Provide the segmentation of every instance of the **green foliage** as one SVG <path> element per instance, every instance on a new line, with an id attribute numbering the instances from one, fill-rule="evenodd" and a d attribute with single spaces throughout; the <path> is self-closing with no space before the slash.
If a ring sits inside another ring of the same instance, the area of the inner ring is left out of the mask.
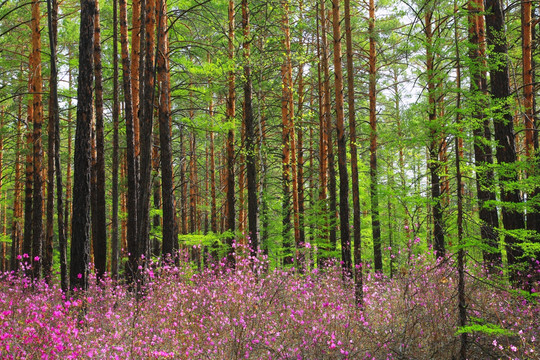
<path id="1" fill-rule="evenodd" d="M 494 335 L 511 336 L 515 334 L 511 331 L 503 328 L 497 324 L 489 323 L 484 320 L 479 318 L 471 317 L 470 320 L 473 324 L 467 326 L 459 327 L 455 334 L 456 335 L 466 333 L 471 334 L 476 333 L 480 333 L 492 336 Z"/>

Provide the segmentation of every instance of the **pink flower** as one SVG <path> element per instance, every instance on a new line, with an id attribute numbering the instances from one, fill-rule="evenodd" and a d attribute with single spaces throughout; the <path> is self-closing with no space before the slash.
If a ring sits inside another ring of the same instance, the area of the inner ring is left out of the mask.
<path id="1" fill-rule="evenodd" d="M 77 276 L 78 279 L 81 279 L 82 278 L 82 274 L 80 272 Z"/>
<path id="2" fill-rule="evenodd" d="M 39 256 L 35 256 L 34 258 L 34 262 L 35 260 L 36 262 L 40 260 Z"/>

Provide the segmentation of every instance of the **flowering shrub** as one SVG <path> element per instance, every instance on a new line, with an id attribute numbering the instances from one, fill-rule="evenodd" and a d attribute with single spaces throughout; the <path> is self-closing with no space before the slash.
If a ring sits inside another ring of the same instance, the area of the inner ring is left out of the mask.
<path id="1" fill-rule="evenodd" d="M 108 280 L 99 285 L 91 285 L 87 293 L 76 292 L 66 298 L 56 285 L 47 286 L 44 282 L 35 283 L 14 274 L 4 274 L 0 281 L 0 359 L 331 359 L 449 359 L 458 354 L 460 330 L 470 334 L 469 358 L 539 359 L 538 350 L 540 308 L 535 302 L 490 285 L 484 279 L 474 276 L 476 269 L 469 269 L 467 280 L 468 309 L 470 328 L 459 330 L 457 324 L 457 305 L 455 269 L 451 257 L 438 262 L 417 255 L 392 279 L 372 273 L 365 274 L 364 285 L 365 298 L 363 307 L 356 306 L 352 283 L 343 282 L 339 266 L 321 270 L 313 269 L 301 275 L 292 269 L 267 271 L 265 262 L 238 259 L 236 270 L 227 269 L 224 264 L 215 264 L 200 272 L 194 272 L 187 262 L 178 267 L 166 265 L 149 267 L 146 274 L 147 281 L 141 296 L 135 296 L 127 287 Z"/>

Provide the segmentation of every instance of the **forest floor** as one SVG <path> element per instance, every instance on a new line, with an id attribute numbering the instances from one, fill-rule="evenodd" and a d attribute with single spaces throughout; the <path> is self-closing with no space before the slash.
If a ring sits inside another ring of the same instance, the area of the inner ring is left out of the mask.
<path id="1" fill-rule="evenodd" d="M 459 341 L 456 272 L 452 257 L 436 263 L 429 254 L 410 257 L 393 278 L 366 273 L 364 280 L 364 303 L 362 307 L 356 305 L 352 282 L 343 282 L 338 264 L 323 270 L 311 269 L 300 275 L 295 269 L 267 271 L 265 262 L 258 262 L 254 271 L 247 260 L 239 260 L 235 272 L 218 263 L 203 271 L 195 271 L 190 265 L 150 267 L 145 273 L 146 281 L 142 295 L 137 296 L 124 285 L 115 284 L 109 279 L 96 286 L 94 280 L 87 292 L 76 292 L 67 298 L 56 285 L 47 286 L 44 282 L 32 283 L 23 277 L 5 273 L 0 280 L 0 359 L 327 359 L 451 359 L 459 353 Z M 480 269 L 469 265 L 466 288 L 468 320 L 468 359 L 540 359 L 540 308 L 538 301 L 479 276 Z"/>

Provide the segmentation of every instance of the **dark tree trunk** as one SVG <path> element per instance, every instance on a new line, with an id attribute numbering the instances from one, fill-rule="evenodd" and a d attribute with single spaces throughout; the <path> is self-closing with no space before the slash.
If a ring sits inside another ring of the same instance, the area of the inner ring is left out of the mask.
<path id="1" fill-rule="evenodd" d="M 32 88 L 33 98 L 33 172 L 33 181 L 32 230 L 32 272 L 34 280 L 41 278 L 41 271 L 43 252 L 43 242 L 44 238 L 43 227 L 43 181 L 42 177 L 43 161 L 42 129 L 43 119 L 42 88 L 41 61 L 40 9 L 38 0 L 32 0 L 32 48 L 33 54 L 31 67 L 33 74 Z"/>
<path id="2" fill-rule="evenodd" d="M 131 87 L 130 62 L 128 46 L 127 9 L 126 0 L 120 0 L 120 20 L 121 42 L 122 71 L 123 81 L 124 103 L 124 108 L 126 127 L 126 151 L 127 173 L 127 220 L 126 233 L 129 257 L 127 268 L 127 275 L 128 281 L 133 281 L 138 264 L 137 249 L 137 193 L 138 195 L 137 186 L 138 185 L 136 168 L 135 149 L 133 114 Z"/>
<path id="3" fill-rule="evenodd" d="M 484 9 L 482 0 L 469 1 L 469 39 L 472 45 L 469 55 L 471 62 L 470 70 L 471 76 L 471 92 L 479 95 L 480 100 L 474 104 L 475 108 L 473 115 L 477 121 L 473 129 L 477 195 L 479 206 L 479 215 L 481 223 L 481 234 L 482 242 L 489 248 L 483 252 L 484 261 L 489 272 L 494 272 L 495 268 L 501 265 L 502 259 L 498 244 L 499 240 L 498 235 L 495 229 L 500 225 L 496 207 L 485 206 L 486 202 L 496 202 L 496 195 L 492 185 L 495 177 L 492 166 L 493 162 L 491 143 L 490 119 L 483 113 L 487 103 L 487 84 L 485 68 L 485 40 L 483 15 Z"/>
<path id="4" fill-rule="evenodd" d="M 167 23 L 167 7 L 166 0 L 159 0 L 158 5 L 159 23 L 158 27 L 159 31 L 158 33 L 159 55 L 157 59 L 158 71 L 158 78 L 160 82 L 159 123 L 160 149 L 160 157 L 162 178 L 161 185 L 163 213 L 163 235 L 162 254 L 166 257 L 169 253 L 172 257 L 177 246 L 175 245 L 178 241 L 177 234 L 177 229 L 175 220 L 174 187 L 172 161 L 171 135 L 170 130 L 171 126 L 170 107 L 170 84 L 168 68 L 168 50 Z"/>
<path id="5" fill-rule="evenodd" d="M 234 128 L 232 125 L 228 131 L 227 140 L 227 173 L 226 196 L 227 220 L 226 229 L 232 233 L 227 238 L 227 261 L 229 265 L 234 268 L 235 264 L 234 252 L 233 247 L 235 227 L 235 206 L 234 177 L 235 158 L 234 151 Z M 231 124 L 234 124 L 235 112 L 235 71 L 230 71 L 228 75 L 228 89 L 227 106 L 226 121 Z M 230 0 L 228 10 L 229 25 L 228 34 L 228 55 L 230 60 L 234 59 L 234 7 L 234 0 Z"/>
<path id="6" fill-rule="evenodd" d="M 51 57 L 51 68 L 49 113 L 49 142 L 53 142 L 53 152 L 50 151 L 51 147 L 49 144 L 49 156 L 54 158 L 53 166 L 56 176 L 57 206 L 57 217 L 58 237 L 60 256 L 61 289 L 66 292 L 69 286 L 67 275 L 67 242 L 63 214 L 63 202 L 62 200 L 63 194 L 62 173 L 60 163 L 60 142 L 58 96 L 58 87 L 56 50 L 57 36 L 58 5 L 56 0 L 50 0 L 47 2 L 48 12 L 48 18 L 49 38 Z M 53 176 L 49 175 L 49 181 L 54 182 Z M 49 191 L 55 191 L 52 183 Z M 51 250 L 51 259 L 52 257 L 52 247 Z"/>
<path id="7" fill-rule="evenodd" d="M 111 242 L 111 277 L 116 280 L 118 276 L 119 246 L 118 225 L 118 209 L 119 191 L 118 187 L 119 183 L 118 178 L 119 156 L 119 118 L 120 108 L 118 88 L 119 84 L 118 44 L 118 0 L 113 0 L 113 111 L 112 115 L 113 119 L 113 142 L 112 165 L 112 197 Z"/>
<path id="8" fill-rule="evenodd" d="M 29 99 L 27 116 L 26 137 L 25 182 L 25 196 L 24 219 L 24 229 L 22 249 L 23 257 L 23 263 L 30 263 L 30 257 L 32 250 L 32 222 L 33 192 L 34 175 L 33 170 L 33 157 L 32 153 L 33 135 L 30 125 L 33 121 L 33 115 L 32 100 Z M 32 80 L 30 74 L 29 85 L 29 91 L 31 91 L 31 84 Z"/>
<path id="9" fill-rule="evenodd" d="M 96 10 L 95 0 L 81 0 L 81 13 L 79 55 L 79 71 L 77 95 L 77 120 L 74 161 L 74 188 L 78 190 L 73 193 L 72 237 L 71 246 L 70 285 L 72 289 L 87 289 L 88 285 L 89 262 L 90 258 L 90 182 L 91 162 L 90 146 L 91 122 L 93 114 L 92 101 L 93 67 L 93 51 L 94 17 Z"/>
<path id="10" fill-rule="evenodd" d="M 154 109 L 153 109 L 155 93 L 154 84 L 155 80 L 154 61 L 155 10 L 155 0 L 146 0 L 142 18 L 144 19 L 145 31 L 141 31 L 141 45 L 144 41 L 144 48 L 141 46 L 141 53 L 144 58 L 144 70 L 140 69 L 140 78 L 142 86 L 140 89 L 140 102 L 139 116 L 140 132 L 146 135 L 140 138 L 140 176 L 138 192 L 138 212 L 137 216 L 138 222 L 138 257 L 148 257 L 149 253 L 149 242 L 150 220 L 149 214 L 150 206 L 151 182 L 151 176 L 152 164 L 151 159 L 153 120 Z"/>
<path id="11" fill-rule="evenodd" d="M 439 149 L 441 145 L 441 136 L 439 128 L 440 127 L 437 115 L 436 82 L 434 64 L 433 41 L 433 14 L 432 10 L 427 10 L 425 16 L 426 55 L 427 86 L 428 90 L 428 124 L 430 132 L 429 159 L 428 167 L 430 174 L 431 199 L 432 203 L 433 232 L 435 257 L 445 257 L 445 244 L 443 226 L 443 216 L 441 204 L 441 192 L 439 171 L 440 167 L 439 160 Z"/>
<path id="12" fill-rule="evenodd" d="M 341 36 L 340 23 L 339 0 L 333 0 L 333 22 L 334 54 L 335 87 L 336 99 L 336 116 L 337 134 L 338 156 L 338 163 L 340 179 L 340 212 L 339 216 L 340 220 L 341 248 L 342 268 L 344 277 L 348 278 L 352 278 L 352 265 L 350 241 L 349 216 L 349 206 L 348 202 L 349 186 L 349 181 L 347 167 L 347 160 L 346 141 L 344 119 L 343 75 L 342 71 L 341 50 Z"/>
<path id="13" fill-rule="evenodd" d="M 354 253 L 355 277 L 355 298 L 358 305 L 363 304 L 363 284 L 361 262 L 361 220 L 359 191 L 358 168 L 358 160 L 356 140 L 356 129 L 354 84 L 352 34 L 350 11 L 350 0 L 345 0 L 344 4 L 346 36 L 347 51 L 346 55 L 347 67 L 348 110 L 350 138 L 351 168 L 352 191 L 353 203 L 353 231 Z"/>
<path id="14" fill-rule="evenodd" d="M 509 101 L 510 93 L 509 70 L 507 60 L 507 46 L 503 8 L 500 0 L 485 0 L 486 14 L 485 12 L 487 45 L 492 48 L 491 55 L 492 60 L 497 62 L 497 67 L 490 70 L 490 80 L 492 99 L 499 109 L 494 118 L 495 139 L 498 145 L 496 155 L 498 163 L 503 168 L 499 176 L 501 190 L 502 212 L 502 219 L 505 230 L 510 231 L 525 228 L 524 215 L 512 207 L 522 202 L 519 190 L 512 187 L 508 190 L 505 186 L 509 183 L 515 184 L 518 180 L 517 172 L 513 169 L 508 171 L 505 167 L 513 165 L 517 159 L 513 121 Z M 515 283 L 520 280 L 516 265 L 520 263 L 523 251 L 519 245 L 519 240 L 510 234 L 505 234 L 505 243 L 511 280 Z"/>
<path id="15" fill-rule="evenodd" d="M 15 179 L 13 201 L 12 239 L 11 252 L 11 270 L 15 272 L 18 268 L 18 261 L 17 256 L 21 254 L 21 245 L 22 236 L 21 219 L 22 215 L 21 192 L 22 188 L 21 169 L 21 149 L 22 143 L 21 139 L 22 111 L 22 95 L 18 99 L 18 114 L 17 123 L 15 165 Z"/>
<path id="16" fill-rule="evenodd" d="M 105 192 L 105 170 L 104 147 L 103 97 L 101 48 L 99 4 L 96 0 L 96 10 L 94 22 L 94 65 L 95 87 L 95 134 L 96 156 L 94 165 L 95 185 L 92 190 L 96 193 L 91 195 L 95 198 L 95 212 L 92 213 L 92 233 L 94 260 L 96 275 L 98 282 L 102 279 L 106 271 L 107 257 L 106 209 Z"/>
<path id="17" fill-rule="evenodd" d="M 374 265 L 375 271 L 383 272 L 383 268 L 381 242 L 381 234 L 379 210 L 378 180 L 377 165 L 377 129 L 376 106 L 376 74 L 377 70 L 376 65 L 377 60 L 376 55 L 375 28 L 375 8 L 374 1 L 370 0 L 369 5 L 369 21 L 368 30 L 370 39 L 369 40 L 369 101 L 370 135 L 370 192 L 373 241 L 374 259 Z"/>
<path id="18" fill-rule="evenodd" d="M 258 240 L 258 215 L 257 192 L 255 154 L 255 144 L 256 146 L 254 119 L 252 104 L 252 83 L 250 57 L 250 39 L 249 41 L 250 31 L 249 6 L 247 0 L 242 0 L 242 24 L 244 39 L 243 45 L 244 57 L 244 75 L 245 79 L 244 88 L 244 114 L 243 118 L 245 124 L 246 164 L 248 207 L 248 225 L 251 253 L 252 256 L 256 256 L 259 247 Z"/>

